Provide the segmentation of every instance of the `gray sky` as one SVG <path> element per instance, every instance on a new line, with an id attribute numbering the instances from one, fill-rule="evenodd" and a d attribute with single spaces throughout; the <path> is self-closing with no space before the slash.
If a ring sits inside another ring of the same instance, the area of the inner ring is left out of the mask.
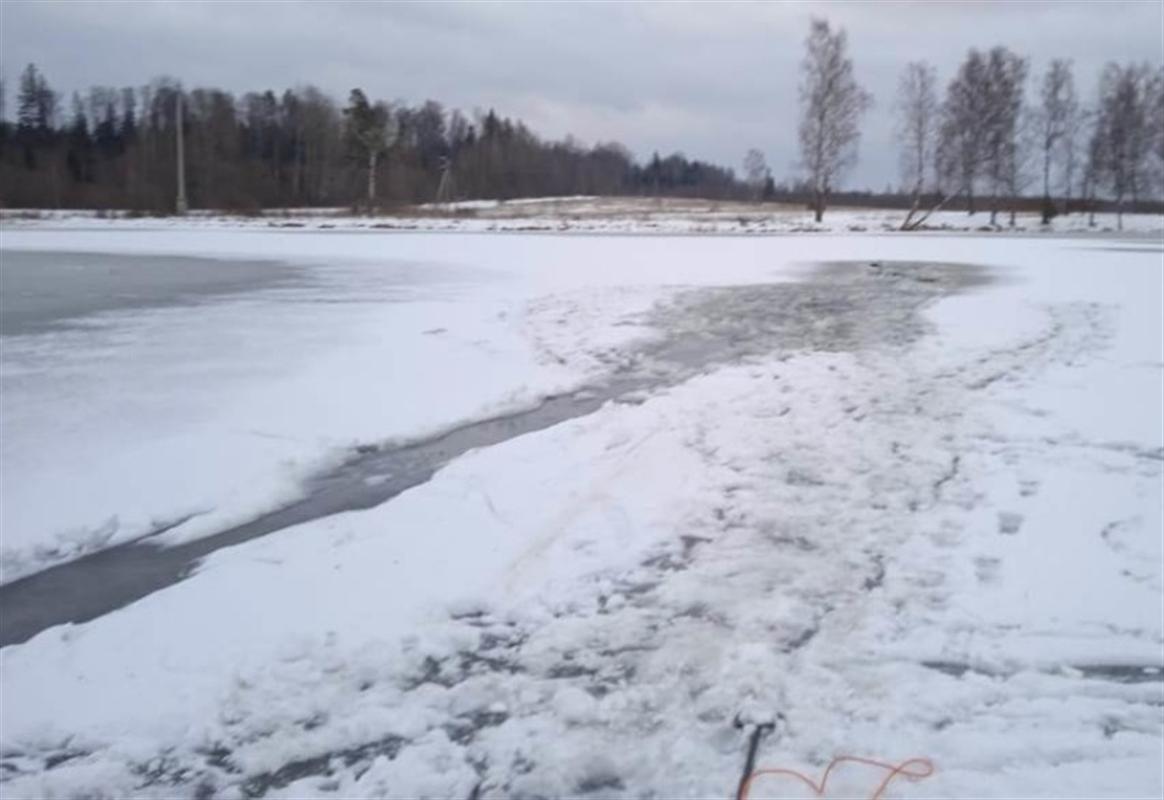
<path id="1" fill-rule="evenodd" d="M 968 48 L 1003 44 L 1030 58 L 1035 79 L 1054 56 L 1074 58 L 1080 90 L 1089 101 L 1101 66 L 1107 59 L 1164 61 L 1164 0 L 1137 2 L 1028 2 L 602 3 L 428 3 L 141 0 L 134 2 L 0 0 L 0 66 L 10 88 L 26 62 L 35 61 L 58 91 L 88 88 L 89 84 L 139 85 L 160 74 L 170 74 L 189 86 L 212 85 L 238 92 L 313 83 L 342 100 L 355 85 L 382 99 L 415 102 L 430 98 L 467 110 L 491 107 L 526 121 L 539 135 L 556 138 L 571 133 L 586 143 L 620 140 L 641 158 L 676 150 L 739 169 L 747 147 L 762 149 L 778 181 L 795 173 L 798 64 L 810 16 L 824 16 L 848 30 L 858 78 L 876 99 L 863 130 L 860 161 L 845 185 L 878 188 L 897 180 L 892 111 L 897 76 L 906 61 L 926 58 L 937 66 L 943 87 Z"/>

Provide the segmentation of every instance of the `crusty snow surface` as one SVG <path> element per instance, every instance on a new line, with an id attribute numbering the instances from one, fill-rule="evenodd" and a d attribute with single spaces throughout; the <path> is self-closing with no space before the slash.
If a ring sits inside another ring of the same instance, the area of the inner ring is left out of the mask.
<path id="1" fill-rule="evenodd" d="M 22 439 L 4 448 L 4 539 L 15 574 L 79 554 L 52 549 L 64 530 L 115 515 L 124 529 L 195 509 L 218 525 L 293 494 L 296 478 L 361 442 L 408 438 L 604 378 L 643 340 L 666 338 L 667 307 L 706 309 L 705 333 L 724 329 L 710 315 L 750 314 L 755 330 L 781 330 L 753 301 L 774 284 L 811 293 L 806 333 L 667 387 L 610 402 L 594 413 L 460 457 L 423 484 L 376 508 L 315 521 L 213 554 L 190 578 L 91 623 L 58 627 L 0 651 L 0 795 L 110 797 L 733 797 L 754 723 L 775 723 L 758 747 L 757 764 L 818 774 L 836 754 L 934 761 L 933 778 L 892 783 L 887 797 L 1158 797 L 1164 790 L 1164 520 L 1164 283 L 1159 238 L 936 236 L 629 237 L 117 228 L 5 230 L 4 248 L 276 258 L 310 267 L 316 282 L 282 294 L 112 317 L 92 331 L 4 344 L 5 425 L 22 420 Z M 841 311 L 809 265 L 838 262 L 920 285 L 949 263 L 981 265 L 991 278 L 936 297 L 906 322 L 893 304 Z M 129 378 L 146 354 L 162 373 L 136 408 L 138 425 L 116 421 Z M 883 775 L 849 765 L 830 784 L 832 796 L 869 796 Z M 764 776 L 751 797 L 794 797 L 803 787 Z M 54 439 L 54 423 L 84 409 L 88 423 Z M 735 300 L 700 304 L 710 291 Z M 13 463 L 30 466 L 12 485 Z"/>

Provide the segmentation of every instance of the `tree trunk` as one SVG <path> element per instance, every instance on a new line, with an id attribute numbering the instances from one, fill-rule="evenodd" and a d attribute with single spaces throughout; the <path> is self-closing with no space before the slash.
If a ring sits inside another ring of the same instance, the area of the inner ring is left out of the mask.
<path id="1" fill-rule="evenodd" d="M 293 140 L 293 155 L 294 161 L 292 183 L 292 194 L 296 204 L 303 204 L 302 191 L 302 184 L 303 166 L 305 158 L 305 146 L 303 142 L 303 134 L 301 128 L 296 128 Z"/>
<path id="2" fill-rule="evenodd" d="M 376 170 L 378 157 L 378 153 L 371 149 L 368 154 L 367 195 L 367 201 L 369 212 L 374 207 L 376 192 Z"/>
<path id="3" fill-rule="evenodd" d="M 913 220 L 919 208 L 921 200 L 921 189 L 920 184 L 915 187 L 913 194 L 913 201 L 905 219 L 900 226 L 900 230 L 909 230 L 913 229 Z"/>
<path id="4" fill-rule="evenodd" d="M 1050 159 L 1049 148 L 1044 156 L 1044 198 L 1049 201 L 1050 197 L 1050 188 L 1049 184 L 1050 168 Z"/>
<path id="5" fill-rule="evenodd" d="M 972 185 L 968 184 L 966 192 L 967 196 L 967 212 L 969 216 L 973 216 L 976 212 L 975 202 L 975 198 Z"/>
<path id="6" fill-rule="evenodd" d="M 1053 216 L 1054 211 L 1050 194 L 1050 150 L 1046 149 L 1044 159 L 1044 188 L 1042 214 L 1042 221 L 1044 225 L 1049 224 Z M 1012 211 L 1012 226 L 1013 224 L 1013 209 Z"/>
<path id="7" fill-rule="evenodd" d="M 814 194 L 814 201 L 813 206 L 815 222 L 819 223 L 823 221 L 824 206 L 825 206 L 823 193 L 818 190 Z"/>
<path id="8" fill-rule="evenodd" d="M 907 216 L 901 227 L 902 231 L 915 230 L 925 223 L 928 218 L 935 212 L 940 210 L 945 206 L 947 202 L 955 196 L 954 194 L 947 194 L 941 197 L 937 203 L 931 207 L 920 217 L 914 219 L 920 200 L 920 193 L 915 200 L 915 204 Z"/>
<path id="9" fill-rule="evenodd" d="M 58 210 L 61 208 L 61 200 L 60 183 L 56 159 L 50 155 L 50 174 L 53 202 L 53 207 Z"/>

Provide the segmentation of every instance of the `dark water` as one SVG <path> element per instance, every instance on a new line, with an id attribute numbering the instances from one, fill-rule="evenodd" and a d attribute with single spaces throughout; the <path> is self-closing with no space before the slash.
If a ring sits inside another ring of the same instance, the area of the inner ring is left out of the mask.
<path id="1" fill-rule="evenodd" d="M 47 253 L 7 250 L 0 251 L 0 335 L 36 333 L 67 326 L 99 312 L 190 304 L 220 296 L 286 285 L 297 280 L 301 273 L 293 266 L 276 262 L 223 260 L 205 258 L 57 252 Z"/>
<path id="2" fill-rule="evenodd" d="M 662 337 L 640 345 L 613 363 L 609 376 L 574 392 L 552 397 L 527 410 L 469 423 L 437 436 L 401 446 L 366 445 L 356 449 L 344 464 L 305 483 L 302 499 L 225 531 L 176 546 L 164 547 L 144 541 L 120 545 L 0 586 L 0 646 L 22 642 L 53 625 L 91 620 L 174 583 L 193 572 L 201 558 L 217 550 L 308 521 L 351 510 L 372 508 L 427 480 L 444 465 L 471 449 L 488 446 L 594 412 L 607 402 L 642 402 L 645 391 L 672 386 L 717 366 L 772 352 L 832 351 L 905 345 L 923 335 L 927 327 L 918 311 L 930 301 L 986 280 L 983 270 L 969 266 L 866 262 L 825 266 L 806 282 L 708 289 L 686 292 L 654 312 L 653 324 Z"/>

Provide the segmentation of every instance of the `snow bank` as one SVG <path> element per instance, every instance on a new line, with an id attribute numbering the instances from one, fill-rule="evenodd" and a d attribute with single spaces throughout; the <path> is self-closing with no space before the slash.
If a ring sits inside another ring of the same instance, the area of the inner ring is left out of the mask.
<path id="1" fill-rule="evenodd" d="M 662 201 L 640 198 L 565 197 L 467 201 L 438 206 L 434 204 L 417 207 L 422 213 L 403 212 L 381 216 L 354 216 L 342 209 L 307 210 L 288 209 L 250 218 L 199 212 L 183 218 L 121 218 L 102 216 L 88 211 L 0 212 L 3 231 L 61 227 L 94 230 L 254 229 L 365 230 L 408 232 L 503 232 L 762 235 L 889 232 L 913 237 L 935 233 L 968 232 L 986 235 L 1040 234 L 1099 234 L 1116 232 L 1120 224 L 1115 213 L 1060 215 L 1044 226 L 1038 213 L 1017 214 L 1015 226 L 1009 225 L 1009 215 L 1001 213 L 993 226 L 984 212 L 971 216 L 959 211 L 939 211 L 929 217 L 923 230 L 902 233 L 899 229 L 906 212 L 900 210 L 839 208 L 829 211 L 822 222 L 816 222 L 812 213 L 794 207 L 712 201 Z M 1164 214 L 1124 214 L 1122 226 L 1126 233 L 1158 234 L 1164 231 Z"/>

